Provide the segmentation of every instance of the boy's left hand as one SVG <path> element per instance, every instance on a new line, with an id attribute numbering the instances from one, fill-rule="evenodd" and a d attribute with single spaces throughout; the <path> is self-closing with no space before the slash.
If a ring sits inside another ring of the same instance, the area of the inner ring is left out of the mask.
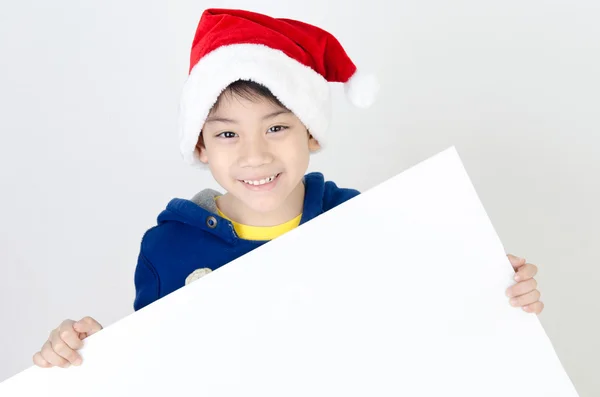
<path id="1" fill-rule="evenodd" d="M 515 271 L 515 281 L 518 283 L 507 289 L 506 293 L 510 300 L 510 304 L 515 307 L 520 307 L 526 312 L 531 313 L 540 314 L 544 308 L 544 304 L 539 300 L 541 295 L 537 288 L 537 282 L 534 278 L 538 270 L 537 266 L 527 263 L 525 259 L 509 254 L 507 256 Z"/>

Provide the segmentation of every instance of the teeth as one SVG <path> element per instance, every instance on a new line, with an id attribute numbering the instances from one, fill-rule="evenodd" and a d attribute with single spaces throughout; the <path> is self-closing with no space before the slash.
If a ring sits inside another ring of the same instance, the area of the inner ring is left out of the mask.
<path id="1" fill-rule="evenodd" d="M 243 181 L 244 183 L 257 186 L 272 182 L 275 179 L 276 175 L 274 175 L 267 178 L 259 180 L 245 180 Z"/>

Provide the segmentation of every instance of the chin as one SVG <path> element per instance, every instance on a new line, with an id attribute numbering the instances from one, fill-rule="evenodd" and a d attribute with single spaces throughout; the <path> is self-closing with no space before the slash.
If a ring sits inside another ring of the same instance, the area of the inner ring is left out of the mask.
<path id="1" fill-rule="evenodd" d="M 237 198 L 241 201 L 248 207 L 254 211 L 268 213 L 276 210 L 283 204 L 288 193 L 289 187 L 286 178 L 282 178 L 280 173 L 277 178 L 272 182 L 259 186 L 249 186 L 242 181 L 236 180 L 233 187 L 232 191 L 235 191 Z"/>

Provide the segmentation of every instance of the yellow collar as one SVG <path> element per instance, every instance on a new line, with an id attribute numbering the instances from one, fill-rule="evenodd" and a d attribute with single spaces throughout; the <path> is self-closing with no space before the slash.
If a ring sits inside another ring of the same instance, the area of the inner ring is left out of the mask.
<path id="1" fill-rule="evenodd" d="M 224 214 L 217 207 L 218 215 L 232 223 L 237 234 L 241 239 L 261 241 L 271 240 L 297 227 L 300 224 L 302 213 L 295 218 L 282 224 L 274 226 L 253 226 L 241 224 L 233 221 Z"/>

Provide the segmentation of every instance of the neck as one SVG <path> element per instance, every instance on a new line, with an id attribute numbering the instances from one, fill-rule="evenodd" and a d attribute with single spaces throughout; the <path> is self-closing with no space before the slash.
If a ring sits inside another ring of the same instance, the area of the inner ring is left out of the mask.
<path id="1" fill-rule="evenodd" d="M 297 186 L 290 194 L 282 205 L 274 211 L 266 212 L 261 212 L 255 211 L 233 196 L 229 192 L 222 196 L 217 201 L 218 207 L 229 218 L 238 223 L 250 226 L 259 226 L 263 227 L 276 226 L 292 220 L 302 213 L 304 203 L 305 189 L 304 183 L 301 181 Z"/>

